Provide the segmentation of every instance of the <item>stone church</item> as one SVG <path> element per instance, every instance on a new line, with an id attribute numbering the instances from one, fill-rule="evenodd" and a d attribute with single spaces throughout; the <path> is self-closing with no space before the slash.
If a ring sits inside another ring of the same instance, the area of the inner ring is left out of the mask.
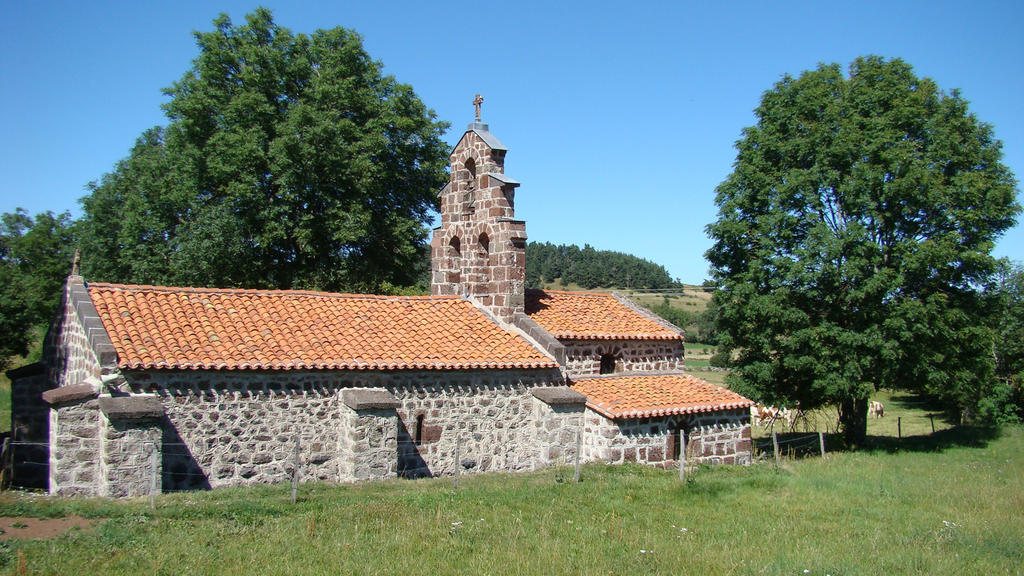
<path id="1" fill-rule="evenodd" d="M 683 331 L 625 298 L 611 293 L 525 290 L 526 223 L 515 218 L 516 181 L 505 174 L 506 148 L 480 120 L 478 96 L 476 116 L 450 155 L 450 182 L 440 191 L 441 223 L 433 232 L 431 296 L 401 297 L 313 292 L 147 286 L 85 282 L 76 269 L 68 276 L 61 308 L 45 340 L 44 361 L 11 371 L 14 483 L 48 488 L 51 493 L 123 497 L 166 491 L 288 481 L 295 473 L 303 481 L 348 481 L 535 469 L 580 460 L 674 467 L 683 456 L 694 462 L 745 464 L 750 462 L 749 399 L 684 373 Z"/>

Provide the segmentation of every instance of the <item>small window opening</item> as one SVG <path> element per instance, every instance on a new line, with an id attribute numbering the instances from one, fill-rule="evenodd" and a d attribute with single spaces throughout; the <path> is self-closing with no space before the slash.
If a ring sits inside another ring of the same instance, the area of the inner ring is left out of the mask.
<path id="1" fill-rule="evenodd" d="M 449 242 L 449 246 L 450 250 L 452 256 L 457 256 L 461 255 L 461 242 L 457 236 L 451 238 Z"/>
<path id="2" fill-rule="evenodd" d="M 611 374 L 615 372 L 616 366 L 616 359 L 614 355 L 607 352 L 600 357 L 600 363 L 599 374 Z"/>
<path id="3" fill-rule="evenodd" d="M 468 186 L 470 190 L 474 189 L 476 185 L 477 172 L 475 160 L 470 158 L 465 161 L 465 167 L 468 172 Z"/>
<path id="4" fill-rule="evenodd" d="M 684 423 L 680 422 L 671 427 L 671 431 L 668 436 L 668 442 L 667 451 L 669 460 L 678 460 L 685 457 L 685 453 L 690 436 L 689 427 Z"/>
<path id="5" fill-rule="evenodd" d="M 479 242 L 481 249 L 484 254 L 489 254 L 489 239 L 486 233 L 484 233 L 479 236 Z"/>
<path id="6" fill-rule="evenodd" d="M 423 440 L 423 434 L 425 418 L 425 414 L 419 414 L 416 418 L 415 434 L 414 441 L 415 445 L 421 445 Z"/>

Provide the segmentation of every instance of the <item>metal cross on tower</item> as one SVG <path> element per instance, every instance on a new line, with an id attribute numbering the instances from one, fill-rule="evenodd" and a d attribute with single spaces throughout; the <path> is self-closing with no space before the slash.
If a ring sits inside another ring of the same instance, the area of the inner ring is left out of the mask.
<path id="1" fill-rule="evenodd" d="M 484 101 L 480 94 L 476 94 L 473 103 L 475 107 L 475 121 L 480 123 L 481 119 L 481 106 Z"/>

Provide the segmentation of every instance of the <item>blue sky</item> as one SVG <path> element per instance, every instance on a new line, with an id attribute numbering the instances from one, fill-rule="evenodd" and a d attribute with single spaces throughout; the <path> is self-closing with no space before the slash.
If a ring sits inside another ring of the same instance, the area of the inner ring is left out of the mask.
<path id="1" fill-rule="evenodd" d="M 752 124 L 760 96 L 785 73 L 796 75 L 822 61 L 848 64 L 860 54 L 903 58 L 945 90 L 960 89 L 978 118 L 993 125 L 1004 146 L 1004 163 L 1024 178 L 1024 2 L 601 2 L 370 2 L 337 0 L 328 2 L 265 2 L 279 24 L 298 33 L 344 25 L 361 33 L 367 51 L 385 65 L 385 72 L 412 86 L 439 118 L 452 123 L 446 139 L 453 145 L 472 118 L 474 93 L 484 95 L 483 119 L 509 148 L 505 172 L 523 183 L 517 194 L 517 216 L 526 220 L 530 240 L 577 244 L 632 253 L 665 265 L 673 276 L 695 284 L 707 276 L 705 225 L 715 220 L 714 188 L 730 173 L 741 128 Z M 0 1 L 0 211 L 70 211 L 78 217 L 85 185 L 111 169 L 146 128 L 163 123 L 161 90 L 183 75 L 197 53 L 191 31 L 212 29 L 211 21 L 223 11 L 239 24 L 258 3 L 229 1 L 111 2 Z M 998 243 L 995 254 L 1024 262 L 1024 224 L 1019 224 Z"/>

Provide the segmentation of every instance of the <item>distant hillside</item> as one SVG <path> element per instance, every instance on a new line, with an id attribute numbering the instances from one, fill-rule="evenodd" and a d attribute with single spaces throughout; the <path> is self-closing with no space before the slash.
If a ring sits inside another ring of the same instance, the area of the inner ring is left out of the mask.
<path id="1" fill-rule="evenodd" d="M 619 252 L 598 250 L 586 244 L 582 249 L 574 245 L 555 245 L 548 243 L 529 242 L 526 249 L 526 278 L 528 287 L 540 287 L 554 283 L 564 287 L 575 285 L 584 289 L 611 288 L 634 289 L 664 289 L 682 287 L 668 273 L 663 266 L 632 255 Z"/>
<path id="2" fill-rule="evenodd" d="M 583 290 L 617 290 L 625 293 L 638 303 L 685 330 L 687 334 L 687 341 L 714 344 L 718 341 L 713 323 L 714 308 L 707 287 L 685 285 L 671 278 L 663 266 L 632 255 L 618 252 L 597 250 L 588 245 L 582 247 L 530 242 L 526 250 L 526 272 L 527 286 L 533 288 Z"/>

